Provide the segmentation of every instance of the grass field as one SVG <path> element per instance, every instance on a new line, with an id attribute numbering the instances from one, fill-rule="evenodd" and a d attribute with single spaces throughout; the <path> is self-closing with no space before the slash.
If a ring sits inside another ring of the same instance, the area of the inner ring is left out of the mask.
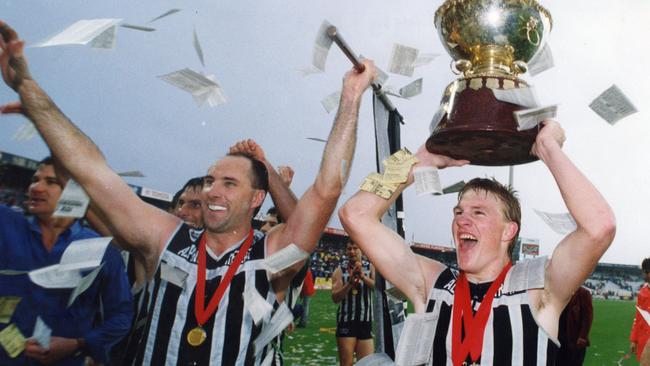
<path id="1" fill-rule="evenodd" d="M 334 333 L 336 324 L 335 318 L 336 306 L 331 300 L 331 292 L 327 290 L 318 290 L 311 301 L 309 322 L 306 328 L 299 328 L 287 339 L 284 348 L 285 352 L 286 366 L 328 366 L 337 364 L 337 353 L 336 342 Z M 588 349 L 585 366 L 616 366 L 618 361 L 625 353 L 629 346 L 628 337 L 635 309 L 633 301 L 614 301 L 594 300 L 594 321 L 590 335 L 591 345 Z M 622 365 L 637 365 L 636 360 L 626 360 Z"/>

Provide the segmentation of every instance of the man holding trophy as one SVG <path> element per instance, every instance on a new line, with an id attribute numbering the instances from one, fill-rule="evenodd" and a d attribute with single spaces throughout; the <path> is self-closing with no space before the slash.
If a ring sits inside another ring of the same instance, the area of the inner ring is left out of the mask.
<path id="1" fill-rule="evenodd" d="M 444 44 L 457 61 L 455 65 L 465 76 L 450 85 L 444 97 L 438 123 L 426 144 L 413 155 L 404 148 L 387 159 L 384 175 L 372 174 L 363 182 L 360 190 L 338 211 L 344 228 L 382 275 L 404 293 L 412 303 L 416 313 L 408 317 L 396 351 L 396 364 L 463 365 L 553 365 L 560 344 L 557 340 L 559 316 L 575 290 L 585 281 L 613 240 L 615 233 L 615 217 L 607 202 L 563 151 L 564 131 L 557 122 L 545 120 L 530 130 L 519 131 L 512 113 L 522 107 L 495 99 L 494 89 L 506 90 L 524 88 L 526 84 L 515 76 L 526 69 L 526 63 L 542 45 L 550 23 L 550 15 L 533 0 L 449 0 L 436 12 L 436 24 Z M 510 253 L 520 231 L 521 208 L 513 190 L 492 179 L 473 178 L 459 193 L 457 205 L 453 208 L 452 232 L 456 248 L 458 272 L 441 263 L 413 253 L 400 236 L 381 223 L 381 218 L 403 190 L 413 183 L 419 169 L 455 167 L 469 163 L 481 165 L 508 165 L 526 163 L 540 158 L 555 179 L 565 204 L 578 226 L 558 243 L 551 258 L 542 257 L 514 264 L 510 260 Z"/>

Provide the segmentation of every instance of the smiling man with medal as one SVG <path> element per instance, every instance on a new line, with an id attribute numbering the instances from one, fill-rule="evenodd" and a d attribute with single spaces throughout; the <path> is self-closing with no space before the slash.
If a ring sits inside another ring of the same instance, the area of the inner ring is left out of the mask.
<path id="1" fill-rule="evenodd" d="M 64 115 L 30 75 L 23 52 L 24 43 L 8 25 L 0 22 L 0 64 L 4 80 L 20 96 L 20 101 L 0 107 L 2 112 L 21 112 L 31 120 L 51 150 L 70 174 L 85 190 L 122 246 L 132 254 L 138 268 L 146 273 L 147 319 L 134 363 L 140 365 L 257 365 L 269 346 L 255 342 L 258 335 L 272 325 L 266 320 L 254 323 L 250 308 L 244 301 L 244 293 L 254 293 L 254 298 L 273 306 L 282 301 L 290 280 L 303 263 L 299 262 L 272 277 L 266 271 L 264 259 L 294 244 L 304 252 L 312 253 L 331 215 L 348 177 L 355 148 L 358 114 L 363 94 L 377 74 L 372 61 L 364 61 L 365 71 L 350 70 L 344 78 L 339 108 L 313 184 L 296 203 L 277 173 L 265 158 L 258 145 L 251 141 L 244 141 L 231 148 L 230 154 L 210 166 L 205 177 L 202 194 L 202 214 L 205 228 L 198 241 L 188 234 L 192 228 L 176 217 L 140 200 L 131 189 L 108 165 L 99 148 Z M 266 235 L 252 232 L 251 220 L 264 200 L 268 188 L 282 216 L 292 211 L 285 224 L 277 226 Z"/>
<path id="2" fill-rule="evenodd" d="M 551 258 L 543 257 L 512 264 L 509 256 L 520 231 L 521 209 L 513 191 L 492 179 L 475 178 L 459 192 L 458 201 L 453 210 L 452 230 L 459 272 L 439 262 L 413 253 L 401 237 L 382 224 L 380 219 L 399 194 L 414 181 L 412 170 L 422 167 L 444 168 L 464 165 L 469 162 L 429 153 L 424 145 L 413 158 L 387 159 L 386 164 L 404 165 L 392 170 L 411 170 L 399 184 L 372 173 L 361 186 L 361 190 L 346 203 L 339 212 L 344 228 L 384 277 L 404 293 L 413 304 L 415 312 L 407 319 L 396 354 L 397 359 L 417 359 L 416 364 L 465 366 L 470 365 L 553 365 L 559 345 L 557 338 L 559 316 L 575 290 L 586 280 L 614 238 L 615 220 L 612 210 L 598 191 L 567 157 L 561 148 L 564 141 L 564 132 L 557 122 L 544 121 L 531 152 L 545 164 L 558 186 L 565 204 L 577 225 L 576 229 L 558 243 Z M 420 349 L 422 354 L 400 354 L 400 349 Z M 432 328 L 434 332 L 423 329 L 422 324 Z M 409 154 L 404 149 L 400 155 Z"/>

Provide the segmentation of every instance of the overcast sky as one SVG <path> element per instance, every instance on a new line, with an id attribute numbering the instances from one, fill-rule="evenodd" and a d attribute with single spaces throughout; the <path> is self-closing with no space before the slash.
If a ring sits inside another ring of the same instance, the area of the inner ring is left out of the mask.
<path id="1" fill-rule="evenodd" d="M 220 1 L 212 0 L 139 2 L 126 0 L 68 0 L 59 2 L 42 0 L 3 0 L 2 16 L 29 44 L 39 42 L 81 19 L 120 18 L 125 22 L 157 28 L 151 34 L 118 27 L 116 49 L 100 50 L 81 45 L 27 49 L 33 75 L 70 118 L 98 144 L 115 170 L 142 170 L 146 178 L 129 178 L 129 182 L 173 193 L 190 177 L 203 175 L 212 161 L 224 155 L 228 147 L 241 138 L 253 138 L 263 145 L 271 162 L 292 165 L 297 172 L 292 188 L 300 195 L 314 179 L 324 144 L 306 138 L 326 138 L 335 114 L 327 114 L 320 102 L 327 95 L 340 89 L 342 75 L 351 65 L 336 48 L 330 52 L 326 73 L 304 76 L 298 70 L 309 67 L 315 35 L 324 19 L 337 26 L 352 48 L 387 70 L 393 44 L 398 43 L 439 55 L 433 62 L 417 69 L 412 78 L 391 74 L 387 83 L 398 88 L 419 77 L 424 77 L 424 93 L 409 100 L 393 100 L 408 122 L 402 129 L 402 143 L 414 151 L 427 139 L 429 124 L 445 87 L 456 78 L 449 69 L 451 59 L 443 49 L 433 25 L 433 14 L 443 1 L 337 0 L 258 0 Z M 557 67 L 535 76 L 522 76 L 534 85 L 543 104 L 560 104 L 558 117 L 568 136 L 564 149 L 609 201 L 618 217 L 618 234 L 603 262 L 637 264 L 650 253 L 645 231 L 650 220 L 648 145 L 650 134 L 646 101 L 650 100 L 650 52 L 648 46 L 650 3 L 646 0 L 549 0 L 541 2 L 553 15 L 554 26 L 549 39 Z M 561 237 L 548 228 L 532 211 L 567 212 L 553 179 L 541 161 L 515 167 L 514 182 L 522 202 L 523 220 L 522 237 L 540 239 L 542 254 L 550 254 Z M 405 194 L 407 240 L 451 246 L 451 213 L 455 196 L 417 197 L 410 191 Z M 187 68 L 214 75 L 228 98 L 227 105 L 199 108 L 190 95 L 160 80 L 156 76 Z M 357 150 L 351 177 L 340 204 L 354 193 L 364 176 L 376 167 L 370 93 L 362 106 Z M 611 127 L 588 108 L 590 102 L 612 84 L 617 84 L 640 111 Z M 4 116 L 0 128 L 0 150 L 40 160 L 48 151 L 38 136 L 28 141 L 16 141 L 11 138 L 25 119 Z M 441 171 L 443 186 L 478 176 L 492 176 L 507 183 L 508 167 L 488 168 L 474 166 Z M 193 48 L 193 28 L 202 44 L 206 67 L 202 66 Z M 174 7 L 182 11 L 147 25 L 148 21 Z M 16 99 L 12 91 L 2 87 L 0 101 L 7 102 Z M 337 216 L 329 224 L 341 228 Z"/>

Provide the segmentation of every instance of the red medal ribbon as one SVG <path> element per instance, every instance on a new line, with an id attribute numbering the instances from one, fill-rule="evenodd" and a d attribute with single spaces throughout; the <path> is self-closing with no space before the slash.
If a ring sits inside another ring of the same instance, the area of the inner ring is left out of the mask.
<path id="1" fill-rule="evenodd" d="M 473 362 L 476 362 L 481 356 L 484 332 L 492 307 L 492 302 L 498 290 L 504 282 L 505 277 L 512 265 L 510 261 L 502 270 L 500 274 L 490 286 L 480 305 L 478 310 L 474 316 L 472 312 L 469 285 L 465 272 L 461 272 L 457 280 L 454 296 L 453 313 L 452 344 L 452 358 L 454 366 L 461 366 L 469 354 Z M 465 338 L 461 339 L 464 330 Z"/>
<path id="2" fill-rule="evenodd" d="M 206 269 L 206 237 L 205 233 L 202 234 L 199 243 L 199 249 L 197 271 L 197 279 L 195 299 L 195 316 L 200 327 L 215 313 L 222 298 L 226 290 L 230 284 L 237 270 L 242 262 L 252 243 L 253 239 L 253 230 L 251 229 L 245 242 L 240 247 L 239 251 L 230 265 L 219 285 L 209 302 L 208 307 L 204 309 L 205 297 Z"/>

